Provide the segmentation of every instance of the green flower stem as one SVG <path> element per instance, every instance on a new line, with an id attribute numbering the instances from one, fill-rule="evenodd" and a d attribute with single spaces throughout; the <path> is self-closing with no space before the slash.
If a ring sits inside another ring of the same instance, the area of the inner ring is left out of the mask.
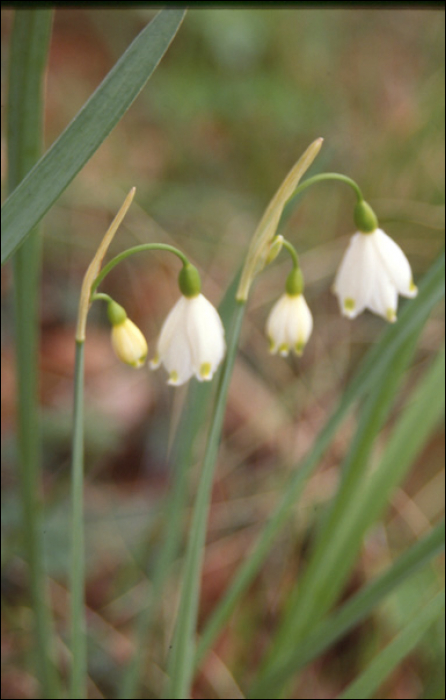
<path id="1" fill-rule="evenodd" d="M 108 294 L 102 293 L 95 293 L 91 298 L 91 302 L 93 302 L 97 300 L 101 300 L 105 301 L 109 303 L 114 301 Z"/>
<path id="2" fill-rule="evenodd" d="M 282 246 L 287 250 L 291 257 L 293 262 L 293 266 L 295 269 L 299 269 L 300 267 L 299 257 L 297 252 L 293 245 L 288 241 L 288 240 L 284 239 L 283 240 Z"/>
<path id="3" fill-rule="evenodd" d="M 99 285 L 107 275 L 115 266 L 128 257 L 134 254 L 145 251 L 151 251 L 158 250 L 170 252 L 176 255 L 182 262 L 184 266 L 190 264 L 188 258 L 179 250 L 171 245 L 154 243 L 156 244 L 142 244 L 128 249 L 115 257 L 103 268 L 94 281 L 91 287 L 91 293 L 95 292 L 95 291 Z"/>
<path id="4" fill-rule="evenodd" d="M 169 662 L 169 673 L 170 679 L 165 697 L 174 700 L 189 697 L 194 668 L 195 634 L 199 600 L 201 569 L 206 532 L 206 528 L 214 471 L 225 410 L 228 391 L 234 363 L 243 318 L 246 306 L 245 302 L 238 302 L 228 340 L 227 354 L 217 390 L 214 410 L 204 457 L 202 471 L 195 503 L 185 559 L 180 603 Z"/>
<path id="5" fill-rule="evenodd" d="M 312 185 L 327 180 L 336 180 L 344 183 L 350 186 L 355 191 L 358 202 L 362 202 L 364 198 L 361 190 L 354 180 L 344 175 L 336 173 L 322 173 L 309 178 L 300 184 L 295 190 L 290 200 Z"/>
<path id="6" fill-rule="evenodd" d="M 76 700 L 86 699 L 87 658 L 84 581 L 85 570 L 84 557 L 83 489 L 83 453 L 84 449 L 83 406 L 84 354 L 84 341 L 76 341 L 76 350 L 74 384 L 74 409 L 72 459 L 72 550 L 71 573 L 71 643 L 72 661 L 70 685 L 70 697 Z"/>
<path id="7" fill-rule="evenodd" d="M 18 393 L 17 422 L 18 461 L 20 482 L 23 526 L 23 542 L 26 551 L 37 662 L 37 675 L 40 681 L 42 697 L 55 698 L 60 696 L 52 646 L 53 642 L 43 559 L 41 484 L 40 439 L 37 390 L 38 382 L 39 287 L 41 263 L 41 243 L 38 230 L 34 228 L 28 239 L 16 253 L 13 260 L 17 387 Z M 15 13 L 11 45 L 8 105 L 8 188 L 11 193 L 19 184 L 40 156 L 42 148 L 42 120 L 44 101 L 44 78 L 51 32 L 52 10 L 22 10 Z"/>

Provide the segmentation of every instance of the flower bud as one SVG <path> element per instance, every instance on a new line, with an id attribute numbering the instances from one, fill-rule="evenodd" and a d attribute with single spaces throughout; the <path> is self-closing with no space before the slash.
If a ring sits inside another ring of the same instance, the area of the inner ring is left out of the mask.
<path id="1" fill-rule="evenodd" d="M 124 308 L 112 300 L 108 305 L 108 315 L 112 328 L 111 335 L 112 345 L 116 355 L 123 362 L 133 367 L 137 368 L 141 367 L 144 363 L 148 353 L 148 348 L 147 343 L 141 331 L 128 317 Z"/>

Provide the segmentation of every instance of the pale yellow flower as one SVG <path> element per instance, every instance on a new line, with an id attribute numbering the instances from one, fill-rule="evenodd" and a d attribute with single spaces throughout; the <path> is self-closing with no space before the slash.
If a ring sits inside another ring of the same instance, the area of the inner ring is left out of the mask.
<path id="1" fill-rule="evenodd" d="M 125 363 L 130 365 L 135 368 L 141 367 L 145 362 L 148 352 L 148 348 L 147 343 L 141 331 L 129 318 L 125 318 L 122 322 L 112 326 L 111 335 L 112 344 L 115 352 L 118 358 Z"/>

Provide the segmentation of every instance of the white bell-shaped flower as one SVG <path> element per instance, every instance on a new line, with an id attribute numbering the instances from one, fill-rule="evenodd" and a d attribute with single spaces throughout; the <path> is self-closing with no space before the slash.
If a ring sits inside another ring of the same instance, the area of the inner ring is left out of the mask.
<path id="1" fill-rule="evenodd" d="M 199 381 L 211 380 L 224 356 L 225 351 L 224 328 L 218 313 L 212 304 L 200 293 L 192 297 L 181 296 L 168 315 L 163 325 L 158 342 L 156 356 L 150 363 L 151 368 L 155 369 L 163 364 L 169 374 L 168 383 L 172 385 L 180 385 L 187 382 L 194 374 Z"/>
<path id="2" fill-rule="evenodd" d="M 270 352 L 274 354 L 278 352 L 283 356 L 287 356 L 290 350 L 300 356 L 311 334 L 313 327 L 313 320 L 311 312 L 302 294 L 294 294 L 284 293 L 273 307 L 268 317 L 265 330 L 270 342 Z"/>
<path id="3" fill-rule="evenodd" d="M 358 232 L 353 236 L 336 275 L 333 290 L 338 297 L 341 313 L 349 318 L 354 318 L 365 310 L 366 308 L 392 322 L 396 320 L 398 294 L 407 297 L 415 297 L 418 289 L 414 284 L 409 262 L 400 247 L 381 229 L 377 228 L 368 233 Z"/>

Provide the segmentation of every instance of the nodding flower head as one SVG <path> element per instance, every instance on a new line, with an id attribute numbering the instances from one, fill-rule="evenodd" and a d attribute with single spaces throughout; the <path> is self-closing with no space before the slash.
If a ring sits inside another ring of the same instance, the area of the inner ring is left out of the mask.
<path id="1" fill-rule="evenodd" d="M 194 374 L 199 381 L 207 381 L 211 380 L 225 354 L 224 328 L 218 313 L 211 303 L 200 292 L 201 284 L 198 272 L 194 266 L 186 264 L 179 274 L 179 285 L 182 295 L 168 315 L 163 325 L 158 342 L 156 356 L 150 363 L 151 368 L 156 370 L 162 363 L 169 374 L 168 384 L 179 385 L 187 382 Z"/>
<path id="2" fill-rule="evenodd" d="M 180 385 L 186 382 L 194 375 L 200 381 L 206 381 L 211 380 L 224 356 L 225 351 L 224 328 L 217 311 L 213 306 L 202 294 L 191 297 L 181 296 L 168 315 L 163 325 L 158 342 L 156 356 L 150 363 L 151 368 L 156 370 L 162 363 L 169 374 L 168 383 L 172 385 Z"/>
<path id="3" fill-rule="evenodd" d="M 294 295 L 287 293 L 283 294 L 273 307 L 268 317 L 266 325 L 266 333 L 270 341 L 270 352 L 274 354 L 278 352 L 281 356 L 287 356 L 290 350 L 294 352 L 298 356 L 302 355 L 304 348 L 310 337 L 313 327 L 313 320 L 311 312 L 302 293 Z"/>
<path id="4" fill-rule="evenodd" d="M 417 296 L 417 288 L 414 283 L 409 262 L 400 247 L 379 227 L 367 232 L 359 231 L 352 238 L 336 275 L 333 290 L 338 297 L 341 313 L 349 318 L 354 318 L 367 309 L 391 322 L 396 321 L 397 316 L 398 294 L 409 298 Z"/>

